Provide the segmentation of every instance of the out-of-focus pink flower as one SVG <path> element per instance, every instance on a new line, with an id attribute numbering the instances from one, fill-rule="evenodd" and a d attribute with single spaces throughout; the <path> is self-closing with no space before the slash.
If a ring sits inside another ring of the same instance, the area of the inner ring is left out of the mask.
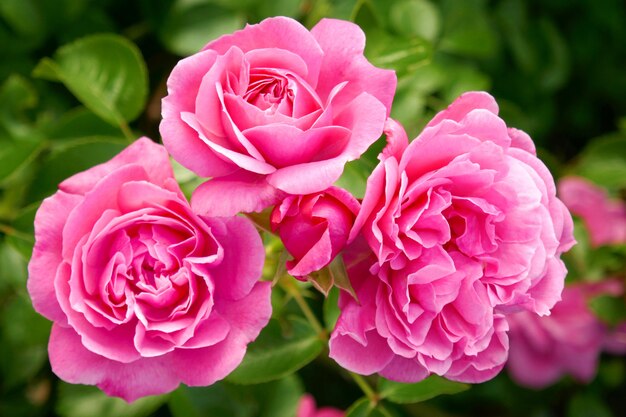
<path id="1" fill-rule="evenodd" d="M 273 231 L 277 232 L 289 253 L 293 256 L 293 260 L 287 261 L 288 272 L 294 277 L 303 277 L 328 265 L 346 245 L 349 234 L 359 209 L 359 202 L 347 191 L 336 187 L 331 187 L 323 192 L 301 196 L 289 196 L 279 205 L 274 208 L 271 217 L 271 224 Z"/>
<path id="2" fill-rule="evenodd" d="M 626 354 L 626 322 L 622 322 L 608 331 L 604 341 L 604 350 L 610 353 L 615 354 Z"/>
<path id="3" fill-rule="evenodd" d="M 510 349 L 507 367 L 512 378 L 521 385 L 533 388 L 541 388 L 551 385 L 567 374 L 582 382 L 590 382 L 596 374 L 599 356 L 604 346 L 607 328 L 593 313 L 588 306 L 588 300 L 592 297 L 606 293 L 614 295 L 622 289 L 616 281 L 607 281 L 599 284 L 575 284 L 564 288 L 562 300 L 555 305 L 550 316 L 539 317 L 529 312 L 522 312 L 508 316 L 509 326 Z"/>
<path id="4" fill-rule="evenodd" d="M 626 243 L 626 204 L 618 200 L 611 200 L 604 189 L 581 177 L 563 177 L 558 184 L 558 193 L 560 198 L 573 214 L 581 217 L 587 228 L 592 245 L 597 247 L 602 245 Z"/>
<path id="5" fill-rule="evenodd" d="M 323 191 L 338 179 L 346 162 L 356 159 L 380 136 L 395 92 L 396 78 L 393 71 L 376 68 L 363 57 L 365 37 L 358 25 L 345 21 L 324 18 L 310 31 L 293 19 L 276 16 L 210 42 L 202 51 L 179 62 L 168 79 L 168 96 L 163 99 L 163 118 L 160 129 L 165 145 L 175 159 L 201 176 L 214 178 L 195 190 L 191 203 L 198 212 L 221 216 L 260 210 L 278 202 L 285 194 L 304 195 Z M 212 198 L 216 193 L 224 198 Z"/>
<path id="6" fill-rule="evenodd" d="M 259 282 L 265 255 L 261 239 L 251 222 L 241 217 L 215 218 L 199 216 L 193 213 L 175 181 L 166 149 L 143 137 L 111 160 L 65 180 L 54 195 L 44 200 L 35 217 L 35 246 L 29 266 L 28 290 L 37 311 L 54 322 L 49 343 L 49 355 L 52 369 L 61 379 L 73 383 L 96 385 L 108 394 L 132 401 L 142 396 L 165 393 L 174 389 L 182 382 L 190 386 L 208 385 L 226 376 L 241 362 L 249 342 L 255 339 L 271 316 L 270 283 Z"/>
<path id="7" fill-rule="evenodd" d="M 296 417 L 343 417 L 346 413 L 336 408 L 327 407 L 317 408 L 314 398 L 308 394 L 304 394 L 300 400 L 297 411 Z"/>
<path id="8" fill-rule="evenodd" d="M 566 208 L 557 198 L 553 177 L 537 157 L 531 139 L 521 131 L 509 128 L 497 115 L 498 109 L 494 99 L 486 93 L 474 92 L 462 95 L 446 110 L 439 113 L 416 139 L 405 147 L 406 136 L 399 125 L 389 122 L 386 130 L 390 143 L 381 156 L 381 162 L 369 178 L 365 195 L 351 237 L 361 234 L 373 252 L 369 257 L 358 241 L 345 253 L 348 272 L 359 302 L 343 292 L 340 299 L 341 314 L 330 341 L 330 355 L 341 365 L 357 373 L 368 374 L 377 372 L 389 379 L 406 382 L 418 381 L 433 373 L 459 381 L 480 382 L 495 376 L 505 364 L 508 348 L 506 313 L 525 309 L 544 316 L 560 298 L 566 270 L 559 256 L 574 244 L 572 219 Z"/>

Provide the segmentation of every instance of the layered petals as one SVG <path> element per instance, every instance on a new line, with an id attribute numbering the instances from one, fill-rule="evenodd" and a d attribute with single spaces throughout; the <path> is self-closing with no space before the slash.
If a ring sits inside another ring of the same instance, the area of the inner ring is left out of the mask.
<path id="1" fill-rule="evenodd" d="M 409 143 L 401 126 L 389 119 L 385 128 L 389 143 L 379 157 L 380 161 L 368 180 L 365 194 L 350 236 L 354 243 L 344 256 L 358 301 L 343 292 L 340 298 L 341 314 L 331 338 L 330 355 L 342 366 L 359 373 L 376 373 L 400 382 L 416 382 L 433 373 L 464 382 L 481 382 L 494 377 L 505 365 L 509 347 L 507 317 L 515 311 L 526 310 L 529 314 L 546 315 L 560 298 L 566 270 L 559 256 L 574 244 L 572 218 L 557 196 L 553 178 L 537 157 L 531 140 L 525 133 L 508 127 L 498 115 L 498 107 L 492 96 L 482 92 L 471 92 L 461 96 L 445 110 L 435 116 L 416 139 Z M 366 367 L 355 358 L 368 358 Z"/>
<path id="2" fill-rule="evenodd" d="M 271 314 L 269 283 L 258 283 L 264 260 L 263 244 L 254 227 L 248 220 L 238 217 L 202 217 L 193 212 L 174 180 L 166 149 L 143 137 L 111 160 L 66 180 L 59 191 L 43 203 L 35 217 L 36 242 L 29 268 L 28 290 L 36 309 L 54 322 L 49 349 L 53 372 L 68 382 L 97 385 L 107 393 L 132 401 L 142 396 L 169 392 L 183 382 L 189 385 L 207 385 L 225 377 L 241 362 L 247 346 L 267 323 Z"/>
<path id="3" fill-rule="evenodd" d="M 160 128 L 164 143 L 175 159 L 198 174 L 216 181 L 206 189 L 229 186 L 235 194 L 245 197 L 226 200 L 224 209 L 216 208 L 214 202 L 197 202 L 196 207 L 204 214 L 260 211 L 276 202 L 272 196 L 283 194 L 301 195 L 322 192 L 337 180 L 347 162 L 359 158 L 382 133 L 395 90 L 396 78 L 394 72 L 373 67 L 363 56 L 365 37 L 356 24 L 325 18 L 310 32 L 296 21 L 285 17 L 274 17 L 208 43 L 202 51 L 179 62 L 168 79 L 168 96 L 163 99 L 163 118 Z M 206 198 L 202 191 L 194 197 L 195 202 Z"/>

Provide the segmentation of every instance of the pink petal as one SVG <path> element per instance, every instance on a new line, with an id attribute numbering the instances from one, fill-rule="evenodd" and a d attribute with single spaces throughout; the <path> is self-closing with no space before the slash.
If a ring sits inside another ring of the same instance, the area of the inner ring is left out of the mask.
<path id="1" fill-rule="evenodd" d="M 168 179 L 174 178 L 173 172 L 169 160 L 169 155 L 164 147 L 155 143 L 146 137 L 142 137 L 134 142 L 117 155 L 110 160 L 106 162 L 79 173 L 65 180 L 59 185 L 59 189 L 68 193 L 83 195 L 94 188 L 99 181 L 114 171 L 124 166 L 131 164 L 139 165 L 144 169 L 148 179 L 152 182 L 157 185 L 163 186 Z"/>
<path id="2" fill-rule="evenodd" d="M 397 81 L 394 71 L 374 67 L 363 55 L 365 44 L 365 36 L 359 26 L 348 21 L 324 18 L 310 31 L 322 47 L 324 53 L 317 91 L 321 98 L 325 100 L 336 85 L 348 80 L 347 85 L 335 101 L 333 102 L 339 106 L 347 104 L 359 94 L 365 91 L 377 99 L 382 105 L 385 110 L 384 115 L 388 117 L 395 92 Z"/>
<path id="3" fill-rule="evenodd" d="M 336 158 L 327 160 L 314 162 L 310 162 L 281 168 L 267 177 L 267 182 L 272 186 L 280 190 L 290 194 L 299 195 L 310 194 L 322 191 L 332 185 L 342 174 L 344 167 L 344 162 Z"/>
<path id="4" fill-rule="evenodd" d="M 44 200 L 36 213 L 35 222 L 35 243 L 32 256 L 28 266 L 29 276 L 27 283 L 28 291 L 36 311 L 50 320 L 62 323 L 66 323 L 66 318 L 56 299 L 54 285 L 55 275 L 58 268 L 63 261 L 61 252 L 62 246 L 62 233 L 68 214 L 81 202 L 81 197 L 59 191 L 52 196 Z"/>
<path id="5" fill-rule="evenodd" d="M 309 129 L 305 131 L 293 126 L 282 124 L 269 125 L 253 127 L 243 132 L 250 141 L 263 155 L 269 163 L 278 168 L 315 161 L 324 160 L 336 157 L 342 153 L 349 141 L 351 133 L 349 129 L 339 126 L 329 126 Z"/>
<path id="6" fill-rule="evenodd" d="M 112 172 L 98 182 L 96 186 L 86 192 L 85 197 L 82 202 L 76 206 L 77 209 L 71 212 L 68 217 L 63 232 L 63 258 L 70 261 L 80 239 L 91 231 L 93 226 L 100 217 L 102 213 L 109 209 L 117 209 L 117 195 L 121 186 L 126 183 L 132 181 L 148 181 L 147 173 L 140 165 L 134 164 L 129 164 L 121 167 Z M 165 168 L 169 168 L 169 163 Z"/>
<path id="7" fill-rule="evenodd" d="M 172 71 L 168 79 L 168 95 L 162 101 L 162 120 L 159 128 L 164 144 L 171 155 L 179 162 L 199 175 L 207 177 L 226 175 L 235 171 L 237 167 L 227 161 L 222 160 L 209 149 L 198 136 L 197 132 L 184 122 L 181 117 L 182 112 L 195 112 L 195 104 L 198 91 L 203 77 L 215 63 L 217 55 L 214 51 L 207 51 L 198 53 L 180 61 Z"/>
<path id="8" fill-rule="evenodd" d="M 215 238 L 223 246 L 224 254 L 223 261 L 209 270 L 215 286 L 214 298 L 224 298 L 232 300 L 238 300 L 247 296 L 261 277 L 263 265 L 265 260 L 265 252 L 261 238 L 251 221 L 245 218 L 236 216 L 228 218 L 213 218 L 203 217 Z"/>
<path id="9" fill-rule="evenodd" d="M 370 331 L 366 333 L 366 343 L 363 345 L 348 335 L 343 335 L 339 332 L 335 330 L 332 335 L 329 344 L 330 351 L 329 357 L 333 359 L 341 366 L 351 371 L 359 374 L 368 375 L 379 372 L 385 368 L 394 358 L 394 354 L 387 343 L 386 339 L 382 338 L 376 331 Z"/>
<path id="10" fill-rule="evenodd" d="M 241 170 L 236 173 L 223 177 L 212 179 L 200 185 L 193 193 L 191 203 L 193 210 L 197 213 L 208 217 L 223 216 L 233 216 L 241 212 L 259 212 L 268 207 L 279 202 L 284 194 L 268 183 L 265 176 L 258 175 Z"/>
<path id="11" fill-rule="evenodd" d="M 248 25 L 243 29 L 232 34 L 223 36 L 205 46 L 202 50 L 214 50 L 223 55 L 232 46 L 236 46 L 244 52 L 260 49 L 271 48 L 283 49 L 292 52 L 300 57 L 305 61 L 309 73 L 300 75 L 314 87 L 317 83 L 323 52 L 309 31 L 295 20 L 285 17 L 272 17 L 264 20 L 258 24 Z"/>
<path id="12" fill-rule="evenodd" d="M 494 98 L 486 92 L 479 91 L 477 92 L 466 92 L 459 97 L 446 109 L 438 113 L 427 125 L 427 127 L 435 126 L 447 119 L 459 122 L 470 112 L 476 109 L 484 109 L 496 115 L 498 114 L 498 106 Z"/>
<path id="13" fill-rule="evenodd" d="M 148 395 L 154 395 L 166 393 L 174 390 L 180 384 L 175 369 L 168 365 L 168 357 L 148 358 L 142 358 L 130 363 L 122 363 L 105 358 L 86 349 L 82 344 L 78 335 L 73 329 L 64 327 L 55 323 L 52 328 L 48 349 L 51 366 L 54 373 L 66 382 L 77 384 L 96 385 L 109 395 L 121 397 L 129 402 Z"/>
<path id="14" fill-rule="evenodd" d="M 429 370 L 422 366 L 417 360 L 404 358 L 400 356 L 395 356 L 391 362 L 380 372 L 380 375 L 388 379 L 399 382 L 408 383 L 413 383 L 421 381 L 430 375 Z"/>
<path id="15" fill-rule="evenodd" d="M 226 339 L 216 345 L 200 349 L 178 349 L 171 353 L 172 359 L 171 366 L 178 374 L 181 381 L 190 386 L 204 386 L 209 385 L 223 378 L 233 371 L 242 361 L 249 343 L 256 339 L 261 330 L 268 322 L 271 315 L 271 304 L 270 300 L 271 282 L 259 282 L 247 296 L 235 302 L 225 302 L 220 313 L 225 319 L 231 323 L 231 330 Z"/>

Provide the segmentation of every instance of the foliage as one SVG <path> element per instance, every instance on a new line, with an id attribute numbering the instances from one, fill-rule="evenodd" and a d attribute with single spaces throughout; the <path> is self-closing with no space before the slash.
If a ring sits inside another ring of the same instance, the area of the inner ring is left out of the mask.
<path id="1" fill-rule="evenodd" d="M 143 134 L 157 139 L 161 99 L 165 94 L 165 80 L 176 62 L 218 36 L 272 15 L 290 15 L 310 27 L 323 17 L 350 19 L 360 25 L 367 35 L 366 55 L 375 65 L 396 70 L 399 81 L 393 113 L 413 138 L 428 119 L 463 91 L 487 88 L 498 98 L 505 121 L 530 133 L 554 174 L 573 173 L 589 178 L 619 198 L 626 188 L 626 122 L 626 5 L 618 0 L 531 1 L 513 0 L 145 0 L 1 0 L 0 11 L 0 167 L 0 415 L 119 416 L 293 416 L 300 397 L 304 391 L 313 393 L 320 403 L 348 409 L 348 416 L 494 415 L 523 416 L 617 416 L 626 406 L 624 396 L 626 362 L 620 357 L 604 357 L 598 376 L 587 388 L 568 380 L 538 393 L 517 387 L 504 375 L 474 388 L 434 378 L 408 386 L 373 377 L 359 381 L 366 385 L 364 398 L 348 375 L 331 365 L 324 346 L 337 315 L 335 288 L 326 300 L 310 286 L 282 278 L 280 270 L 273 296 L 274 318 L 250 349 L 242 365 L 227 380 L 206 388 L 181 387 L 170 395 L 144 399 L 131 405 L 107 397 L 95 388 L 75 387 L 61 382 L 51 373 L 45 357 L 49 323 L 34 312 L 26 294 L 27 263 L 33 246 L 33 219 L 38 205 L 66 177 L 111 158 L 131 140 Z M 590 249 L 578 227 L 581 243 L 568 258 L 572 281 L 600 277 L 609 273 L 623 278 L 626 272 L 624 247 Z M 365 182 L 383 145 L 377 142 L 364 158 L 349 164 L 339 184 L 362 198 Z M 593 306 L 608 323 L 624 318 L 623 304 L 596 299 Z M 275 278 L 280 252 L 266 235 L 268 255 L 265 278 Z M 177 172 L 186 192 L 196 179 L 179 166 Z"/>

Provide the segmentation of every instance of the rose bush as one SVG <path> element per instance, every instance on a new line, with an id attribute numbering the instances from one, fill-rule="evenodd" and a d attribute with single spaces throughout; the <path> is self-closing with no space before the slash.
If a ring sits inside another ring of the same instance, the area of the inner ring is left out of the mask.
<path id="1" fill-rule="evenodd" d="M 303 277 L 328 265 L 346 245 L 349 234 L 359 209 L 359 203 L 349 192 L 337 187 L 331 187 L 323 192 L 302 196 L 289 196 L 273 209 L 271 216 L 271 226 L 273 231 L 279 235 L 288 252 L 294 259 L 287 261 L 287 270 L 292 276 Z"/>
<path id="2" fill-rule="evenodd" d="M 378 373 L 393 380 L 408 382 L 421 380 L 431 373 L 466 382 L 480 382 L 495 376 L 505 364 L 508 348 L 506 314 L 522 308 L 544 316 L 560 298 L 566 271 L 559 255 L 574 244 L 571 216 L 556 195 L 553 178 L 536 156 L 532 141 L 524 132 L 510 128 L 497 116 L 498 108 L 494 99 L 486 93 L 465 93 L 445 110 L 436 115 L 419 136 L 407 146 L 406 135 L 398 124 L 390 123 L 387 127 L 389 145 L 381 156 L 381 161 L 368 180 L 366 192 L 350 238 L 362 236 L 370 248 L 357 241 L 346 255 L 346 264 L 358 302 L 343 292 L 340 299 L 341 314 L 330 341 L 330 354 L 341 366 L 362 374 Z"/>
<path id="3" fill-rule="evenodd" d="M 349 22 L 323 18 L 310 32 L 296 21 L 285 17 L 267 19 L 209 43 L 203 50 L 179 62 L 168 79 L 168 96 L 163 99 L 160 130 L 166 147 L 176 160 L 201 176 L 215 178 L 200 186 L 194 193 L 192 204 L 199 212 L 214 215 L 233 215 L 239 212 L 259 211 L 279 201 L 284 194 L 302 195 L 323 191 L 338 179 L 346 162 L 356 159 L 380 136 L 395 92 L 396 80 L 394 72 L 374 67 L 362 56 L 366 37 L 358 26 Z M 216 193 L 223 195 L 222 199 L 210 198 Z"/>
<path id="4" fill-rule="evenodd" d="M 240 363 L 250 343 L 268 322 L 271 312 L 269 283 L 258 282 L 264 261 L 264 249 L 260 238 L 251 222 L 240 217 L 214 218 L 199 216 L 193 213 L 174 178 L 166 149 L 143 137 L 109 161 L 65 180 L 54 195 L 43 202 L 35 218 L 35 246 L 29 266 L 28 290 L 37 311 L 54 322 L 49 342 L 49 356 L 53 371 L 67 382 L 97 385 L 108 394 L 118 396 L 130 401 L 142 396 L 172 391 L 182 382 L 188 385 L 208 385 L 226 376 Z"/>
<path id="5" fill-rule="evenodd" d="M 556 382 L 567 373 L 581 382 L 591 382 L 597 371 L 598 362 L 607 334 L 607 327 L 598 319 L 587 305 L 589 298 L 603 294 L 617 295 L 622 292 L 619 282 L 611 280 L 597 284 L 576 284 L 565 287 L 562 300 L 555 305 L 550 316 L 539 317 L 526 311 L 511 315 L 508 319 L 510 327 L 510 352 L 507 368 L 513 380 L 522 385 L 537 389 L 546 387 Z"/>
<path id="6" fill-rule="evenodd" d="M 570 176 L 561 179 L 558 184 L 558 195 L 572 213 L 580 217 L 584 222 L 593 246 L 626 243 L 626 204 L 619 200 L 611 200 L 604 189 L 581 177 Z"/>

